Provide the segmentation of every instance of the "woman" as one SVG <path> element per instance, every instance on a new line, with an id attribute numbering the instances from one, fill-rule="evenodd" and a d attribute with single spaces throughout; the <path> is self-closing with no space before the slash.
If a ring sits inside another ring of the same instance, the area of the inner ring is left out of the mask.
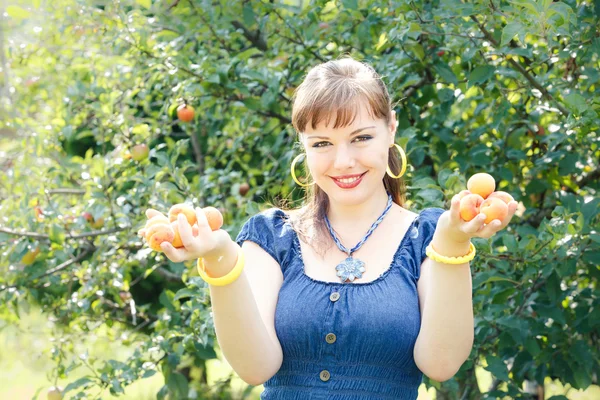
<path id="1" fill-rule="evenodd" d="M 430 207 L 417 214 L 404 208 L 402 176 L 407 166 L 403 150 L 394 143 L 397 123 L 387 89 L 372 67 L 347 57 L 313 67 L 294 95 L 292 122 L 299 136 L 313 183 L 304 184 L 296 179 L 293 161 L 290 172 L 297 183 L 308 189 L 303 208 L 289 211 L 274 207 L 247 220 L 234 242 L 225 230 L 211 231 L 203 211 L 197 207 L 198 235 L 194 234 L 183 216 L 178 221 L 184 249 L 176 249 L 167 243 L 162 244 L 165 254 L 174 262 L 198 258 L 199 273 L 209 283 L 217 338 L 226 360 L 243 380 L 252 385 L 265 384 L 261 399 L 415 399 L 424 374 L 439 382 L 451 378 L 470 354 L 474 336 L 469 262 L 476 252 L 469 240 L 473 237 L 488 238 L 507 225 L 515 211 L 517 202 L 510 203 L 507 219 L 486 224 L 477 218 L 465 223 L 458 214 L 459 198 L 453 197 L 449 211 Z M 148 218 L 158 213 L 148 209 Z"/>

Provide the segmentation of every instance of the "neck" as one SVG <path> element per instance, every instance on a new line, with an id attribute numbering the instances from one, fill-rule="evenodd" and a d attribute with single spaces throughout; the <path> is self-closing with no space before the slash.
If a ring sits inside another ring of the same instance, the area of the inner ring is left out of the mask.
<path id="1" fill-rule="evenodd" d="M 363 203 L 354 205 L 345 205 L 334 202 L 330 200 L 329 210 L 327 216 L 332 226 L 335 230 L 341 230 L 350 229 L 353 231 L 362 231 L 364 227 L 369 228 L 376 221 L 386 208 L 388 199 L 388 194 L 382 185 L 380 190 Z"/>

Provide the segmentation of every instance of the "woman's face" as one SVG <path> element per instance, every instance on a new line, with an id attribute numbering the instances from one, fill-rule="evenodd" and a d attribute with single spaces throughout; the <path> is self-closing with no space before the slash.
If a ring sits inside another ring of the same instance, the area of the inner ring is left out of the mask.
<path id="1" fill-rule="evenodd" d="M 394 111 L 389 126 L 383 119 L 373 119 L 369 114 L 366 106 L 363 106 L 351 125 L 341 128 L 333 129 L 333 120 L 327 128 L 324 121 L 314 128 L 308 126 L 302 136 L 307 158 L 307 164 L 311 175 L 315 182 L 330 198 L 341 204 L 348 205 L 359 204 L 375 193 L 379 193 L 383 187 L 383 179 L 388 165 L 389 149 L 393 144 L 397 123 Z M 342 187 L 332 178 L 348 175 L 357 175 L 364 174 L 360 179 L 360 183 L 354 187 Z"/>

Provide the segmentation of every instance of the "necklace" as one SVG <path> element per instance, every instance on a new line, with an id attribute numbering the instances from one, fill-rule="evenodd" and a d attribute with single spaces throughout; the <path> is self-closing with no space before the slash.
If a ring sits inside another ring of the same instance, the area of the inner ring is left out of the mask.
<path id="1" fill-rule="evenodd" d="M 343 252 L 347 254 L 347 258 L 336 266 L 337 275 L 341 280 L 343 284 L 347 281 L 353 282 L 356 279 L 361 278 L 364 271 L 366 271 L 365 264 L 362 260 L 356 259 L 352 257 L 353 253 L 360 248 L 369 237 L 375 229 L 383 220 L 390 209 L 392 204 L 392 196 L 388 192 L 388 201 L 385 209 L 378 219 L 374 222 L 369 230 L 359 243 L 349 250 L 342 244 L 332 228 L 328 218 L 325 215 L 325 220 L 329 231 L 333 238 L 338 248 Z"/>

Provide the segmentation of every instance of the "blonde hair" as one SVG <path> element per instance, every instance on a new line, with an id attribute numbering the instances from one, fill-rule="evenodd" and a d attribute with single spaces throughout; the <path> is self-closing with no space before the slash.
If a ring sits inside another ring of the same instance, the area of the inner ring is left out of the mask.
<path id="1" fill-rule="evenodd" d="M 326 62 L 313 67 L 293 95 L 292 123 L 299 136 L 304 132 L 309 123 L 313 128 L 325 120 L 326 126 L 335 116 L 334 129 L 352 124 L 358 113 L 358 108 L 367 101 L 369 115 L 375 119 L 383 119 L 387 124 L 391 124 L 392 106 L 388 91 L 380 76 L 370 65 L 346 56 L 339 59 Z M 305 187 L 304 206 L 299 208 L 288 208 L 282 200 L 278 206 L 284 212 L 294 211 L 288 222 L 301 239 L 308 244 L 323 258 L 325 253 L 334 243 L 328 230 L 325 220 L 329 207 L 329 200 L 327 194 L 315 184 Z M 394 203 L 404 207 L 406 187 L 403 178 L 395 179 L 386 174 L 383 180 L 385 189 L 391 194 Z M 389 151 L 389 166 L 392 173 L 397 176 L 402 165 L 394 145 Z M 304 165 L 305 171 L 309 169 Z"/>

